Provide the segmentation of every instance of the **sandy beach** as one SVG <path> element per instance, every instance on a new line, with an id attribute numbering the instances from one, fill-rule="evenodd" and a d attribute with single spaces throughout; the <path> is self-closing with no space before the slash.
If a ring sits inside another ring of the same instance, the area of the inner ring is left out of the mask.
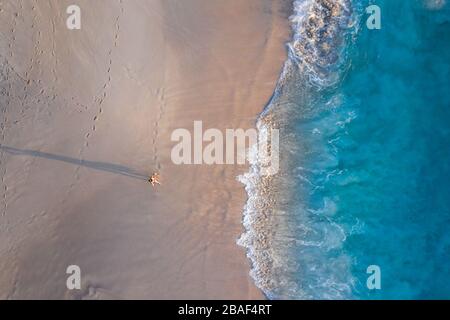
<path id="1" fill-rule="evenodd" d="M 0 299 L 264 299 L 249 276 L 250 264 L 244 249 L 235 243 L 243 230 L 241 219 L 246 196 L 243 186 L 235 178 L 248 167 L 240 165 L 175 165 L 171 159 L 171 134 L 177 127 L 192 130 L 194 121 L 201 120 L 205 128 L 250 128 L 272 94 L 286 56 L 285 43 L 289 37 L 290 1 L 252 0 L 144 0 L 10 1 L 0 0 L 0 104 L 1 108 L 0 159 Z M 77 264 L 81 270 L 82 290 L 67 290 L 66 267 Z M 75 3 L 81 8 L 81 30 L 68 30 L 66 7 Z M 153 172 L 160 172 L 162 186 L 153 189 L 145 180 Z"/>

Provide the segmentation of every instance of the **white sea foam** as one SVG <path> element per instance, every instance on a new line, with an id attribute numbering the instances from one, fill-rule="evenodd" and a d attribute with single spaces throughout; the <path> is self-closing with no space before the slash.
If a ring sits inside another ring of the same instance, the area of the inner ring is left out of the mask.
<path id="1" fill-rule="evenodd" d="M 286 261 L 286 255 L 280 256 L 280 246 L 288 248 L 293 243 L 307 247 L 339 247 L 345 239 L 345 233 L 337 224 L 331 223 L 323 227 L 320 232 L 327 235 L 326 239 L 318 240 L 301 240 L 289 235 L 292 229 L 297 230 L 303 226 L 280 225 L 280 219 L 277 226 L 288 232 L 279 232 L 275 240 L 274 229 L 274 218 L 287 214 L 274 208 L 276 198 L 271 189 L 274 177 L 261 175 L 262 165 L 267 159 L 261 159 L 256 145 L 249 150 L 248 157 L 250 165 L 248 172 L 238 177 L 239 181 L 244 184 L 248 197 L 243 214 L 243 223 L 245 231 L 238 240 L 238 244 L 246 248 L 248 257 L 252 263 L 251 275 L 257 285 L 270 298 L 280 298 L 280 295 L 274 294 L 276 287 L 282 286 L 286 292 L 285 297 L 308 298 L 313 297 L 303 290 L 299 284 L 286 277 L 274 279 L 274 270 L 295 273 L 298 267 L 295 260 Z M 293 39 L 288 45 L 288 60 L 285 64 L 277 84 L 273 97 L 257 121 L 257 130 L 267 130 L 274 124 L 269 116 L 281 96 L 286 94 L 285 89 L 293 71 L 302 74 L 302 79 L 308 79 L 310 84 L 315 87 L 325 87 L 335 84 L 341 74 L 345 38 L 347 30 L 355 25 L 352 13 L 350 0 L 296 0 L 294 4 L 294 13 L 290 18 L 294 33 Z M 321 280 L 316 285 L 326 288 L 324 298 L 330 297 L 341 298 L 350 292 L 350 284 L 340 281 L 338 272 L 336 276 Z M 338 269 L 348 269 L 348 260 L 344 257 L 332 261 Z M 331 216 L 336 209 L 333 202 L 330 200 L 324 204 L 324 212 Z M 304 226 L 303 233 L 316 233 L 315 226 L 308 231 L 308 227 Z M 327 268 L 330 266 L 318 266 L 317 268 Z"/>
<path id="2" fill-rule="evenodd" d="M 294 14 L 290 19 L 294 33 L 293 40 L 288 44 L 289 52 L 289 58 L 296 62 L 300 70 L 300 72 L 307 76 L 312 84 L 320 87 L 329 86 L 337 82 L 340 76 L 343 61 L 345 61 L 344 46 L 346 35 L 348 30 L 355 26 L 355 21 L 351 7 L 350 0 L 299 0 L 294 2 Z"/>
<path id="3" fill-rule="evenodd" d="M 446 0 L 424 0 L 425 5 L 428 9 L 433 10 L 439 10 L 443 8 L 446 4 Z"/>
<path id="4" fill-rule="evenodd" d="M 271 269 L 269 264 L 273 263 L 274 257 L 270 253 L 270 241 L 268 229 L 270 226 L 268 222 L 267 212 L 267 208 L 270 204 L 271 200 L 264 194 L 264 190 L 261 185 L 263 179 L 270 179 L 270 176 L 265 176 L 261 174 L 262 164 L 266 163 L 267 159 L 261 159 L 261 155 L 258 151 L 258 147 L 255 143 L 250 149 L 248 155 L 248 160 L 250 164 L 249 172 L 238 177 L 238 180 L 245 185 L 245 189 L 248 195 L 248 199 L 244 209 L 244 213 L 243 224 L 246 231 L 242 234 L 237 243 L 247 249 L 247 255 L 253 265 L 250 273 L 257 286 L 261 288 L 266 294 L 270 294 L 270 276 L 266 273 Z M 257 124 L 257 130 L 268 130 L 267 125 L 261 119 Z"/>

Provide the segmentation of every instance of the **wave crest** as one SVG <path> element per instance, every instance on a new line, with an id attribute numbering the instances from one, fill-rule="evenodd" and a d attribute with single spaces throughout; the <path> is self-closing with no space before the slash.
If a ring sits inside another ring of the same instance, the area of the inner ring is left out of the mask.
<path id="1" fill-rule="evenodd" d="M 344 44 L 346 36 L 348 30 L 355 26 L 353 16 L 353 12 L 350 0 L 317 0 L 313 1 L 307 0 L 298 0 L 294 2 L 294 15 L 290 17 L 294 34 L 293 41 L 288 44 L 289 52 L 289 58 L 296 63 L 303 73 L 308 76 L 311 83 L 315 85 L 326 86 L 333 84 L 339 79 L 339 71 L 345 58 L 343 54 Z"/>
<path id="2" fill-rule="evenodd" d="M 245 248 L 252 265 L 250 274 L 259 288 L 270 298 L 296 298 L 304 299 L 316 297 L 325 298 L 343 298 L 350 295 L 351 283 L 347 276 L 349 262 L 347 257 L 343 256 L 332 259 L 332 265 L 323 264 L 313 256 L 309 260 L 305 260 L 304 264 L 314 265 L 318 274 L 329 275 L 317 277 L 305 287 L 294 278 L 301 267 L 296 259 L 288 254 L 293 246 L 301 246 L 306 253 L 315 250 L 326 252 L 341 245 L 345 238 L 345 232 L 335 224 L 318 223 L 309 227 L 305 224 L 294 223 L 288 219 L 292 214 L 279 207 L 276 202 L 283 202 L 283 193 L 277 192 L 273 186 L 278 184 L 293 189 L 292 180 L 282 174 L 274 176 L 265 176 L 261 174 L 262 170 L 261 160 L 256 147 L 249 152 L 250 171 L 238 177 L 239 181 L 244 184 L 248 197 L 243 214 L 243 223 L 245 231 L 236 242 Z M 260 132 L 280 127 L 283 118 L 290 116 L 282 111 L 294 107 L 309 97 L 310 86 L 324 88 L 334 84 L 341 78 L 345 61 L 346 39 L 350 29 L 355 26 L 351 0 L 295 0 L 294 5 L 294 15 L 290 17 L 294 32 L 293 39 L 288 45 L 289 51 L 289 58 L 286 62 L 277 83 L 274 95 L 257 121 L 257 128 Z M 324 212 L 330 216 L 336 209 L 332 200 L 324 203 Z M 339 271 L 331 273 L 330 267 Z"/>

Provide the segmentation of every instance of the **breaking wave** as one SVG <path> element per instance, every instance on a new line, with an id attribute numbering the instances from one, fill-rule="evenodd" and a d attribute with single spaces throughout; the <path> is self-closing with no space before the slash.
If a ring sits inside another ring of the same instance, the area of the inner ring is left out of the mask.
<path id="1" fill-rule="evenodd" d="M 345 239 L 345 234 L 338 224 L 326 219 L 316 222 L 300 221 L 295 218 L 301 215 L 298 211 L 305 210 L 310 215 L 319 215 L 319 211 L 311 210 L 307 208 L 293 209 L 286 205 L 289 194 L 295 187 L 295 183 L 285 171 L 273 176 L 265 176 L 261 174 L 261 163 L 266 163 L 266 159 L 260 159 L 257 147 L 253 145 L 248 154 L 250 166 L 249 171 L 237 178 L 244 185 L 249 198 L 244 208 L 243 221 L 245 231 L 238 240 L 238 244 L 246 248 L 248 257 L 252 263 L 251 275 L 258 287 L 271 299 L 344 298 L 350 296 L 352 280 L 348 274 L 349 264 L 348 258 L 342 255 L 331 260 L 331 266 L 323 265 L 314 257 L 302 256 L 303 262 L 299 262 L 299 257 L 291 252 L 292 248 L 301 246 L 307 249 L 301 253 L 308 254 L 309 247 L 324 251 L 339 247 Z M 294 4 L 294 13 L 290 18 L 294 38 L 288 44 L 288 59 L 285 63 L 272 97 L 257 121 L 257 129 L 266 131 L 275 128 L 281 128 L 281 135 L 285 135 L 280 156 L 285 155 L 283 167 L 292 166 L 290 158 L 297 152 L 293 135 L 286 134 L 289 120 L 293 113 L 298 119 L 298 105 L 302 107 L 300 118 L 307 115 L 315 93 L 333 86 L 338 82 L 346 68 L 346 43 L 356 29 L 355 17 L 350 0 L 296 0 Z M 335 276 L 319 277 L 309 282 L 297 279 L 302 273 L 298 271 L 309 264 L 325 275 L 331 267 Z M 330 199 L 325 199 L 321 214 L 326 217 L 331 216 L 334 204 Z M 283 192 L 274 186 L 283 186 Z"/>

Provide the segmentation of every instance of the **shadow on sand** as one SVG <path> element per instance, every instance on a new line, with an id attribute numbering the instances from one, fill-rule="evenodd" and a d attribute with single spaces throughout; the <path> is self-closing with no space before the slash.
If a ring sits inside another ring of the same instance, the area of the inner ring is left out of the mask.
<path id="1" fill-rule="evenodd" d="M 102 171 L 118 174 L 128 177 L 146 181 L 147 181 L 149 177 L 144 174 L 140 173 L 133 169 L 120 165 L 110 163 L 93 161 L 79 159 L 48 153 L 32 150 L 25 149 L 21 149 L 5 146 L 0 145 L 0 151 L 2 151 L 12 155 L 36 157 L 59 161 L 60 161 L 97 170 Z"/>

